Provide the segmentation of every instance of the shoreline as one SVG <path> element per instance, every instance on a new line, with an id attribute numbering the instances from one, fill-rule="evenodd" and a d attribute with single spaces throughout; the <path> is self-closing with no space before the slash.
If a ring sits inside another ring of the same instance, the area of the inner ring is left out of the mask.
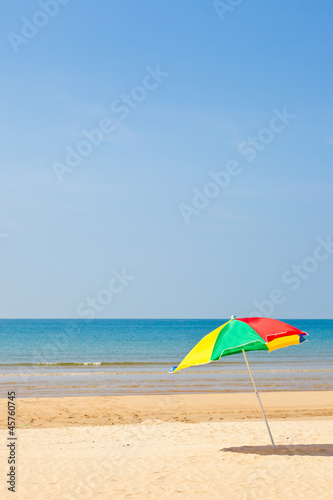
<path id="1" fill-rule="evenodd" d="M 143 423 L 148 421 L 196 423 L 205 422 L 231 422 L 241 420 L 257 420 L 263 418 L 258 402 L 254 392 L 235 392 L 231 393 L 171 394 L 107 396 L 43 397 L 16 398 L 17 416 L 17 429 L 34 428 L 92 426 L 106 426 L 110 425 Z M 261 399 L 268 419 L 333 419 L 333 391 L 288 391 L 260 392 Z M 7 399 L 3 397 L 0 401 L 1 413 L 0 428 L 5 429 L 7 425 L 6 418 Z"/>
<path id="2" fill-rule="evenodd" d="M 49 393 L 43 391 L 38 394 L 24 391 L 22 395 L 17 395 L 17 387 L 12 384 L 8 387 L 8 391 L 12 390 L 16 391 L 16 400 L 57 399 L 67 399 L 86 398 L 90 399 L 95 398 L 112 398 L 139 397 L 152 397 L 159 396 L 163 397 L 176 396 L 196 396 L 213 395 L 246 394 L 251 394 L 255 392 L 250 390 L 223 390 L 225 391 L 210 389 L 212 390 L 203 389 L 202 391 L 198 390 L 189 390 L 185 392 L 184 390 L 176 391 L 145 392 L 128 391 L 108 393 L 104 392 L 90 391 L 85 390 L 80 392 L 78 387 L 73 387 L 73 392 L 70 391 L 62 392 L 53 391 Z M 317 387 L 313 389 L 307 389 L 291 388 L 287 390 L 268 388 L 270 389 L 261 389 L 258 391 L 260 395 L 270 393 L 274 394 L 283 393 L 312 393 L 333 392 L 331 389 Z M 7 388 L 5 388 L 4 395 L 0 396 L 0 407 L 1 405 L 1 401 L 7 400 Z"/>

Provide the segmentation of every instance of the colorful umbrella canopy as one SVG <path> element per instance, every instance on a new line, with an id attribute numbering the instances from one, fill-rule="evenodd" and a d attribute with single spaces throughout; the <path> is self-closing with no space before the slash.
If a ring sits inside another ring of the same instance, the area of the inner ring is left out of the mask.
<path id="1" fill-rule="evenodd" d="M 263 317 L 243 318 L 239 319 L 233 318 L 204 337 L 189 353 L 181 362 L 178 366 L 173 368 L 172 372 L 196 365 L 204 364 L 219 360 L 221 357 L 246 351 L 264 350 L 270 352 L 277 349 L 292 345 L 303 343 L 307 334 L 292 326 L 280 321 Z"/>

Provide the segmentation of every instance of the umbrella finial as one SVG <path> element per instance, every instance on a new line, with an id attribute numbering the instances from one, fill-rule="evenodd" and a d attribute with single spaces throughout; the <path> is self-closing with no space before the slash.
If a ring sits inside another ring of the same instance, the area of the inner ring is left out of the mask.
<path id="1" fill-rule="evenodd" d="M 236 319 L 236 317 L 237 316 L 233 315 L 231 316 L 231 320 Z"/>

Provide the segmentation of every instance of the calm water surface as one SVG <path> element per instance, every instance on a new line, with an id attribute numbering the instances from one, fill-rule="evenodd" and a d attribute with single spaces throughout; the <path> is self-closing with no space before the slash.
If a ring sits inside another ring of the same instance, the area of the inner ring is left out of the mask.
<path id="1" fill-rule="evenodd" d="M 227 320 L 215 320 L 0 320 L 0 377 L 1 397 L 5 397 L 7 390 L 16 390 L 19 396 L 54 395 L 105 395 L 167 393 L 252 391 L 251 383 L 242 354 L 224 357 L 221 361 L 187 369 L 172 375 L 167 372 L 176 365 L 202 337 Z M 269 353 L 263 351 L 247 353 L 259 390 L 324 390 L 333 389 L 333 320 L 286 320 L 292 325 L 309 333 L 309 341 L 298 346 L 292 346 Z"/>

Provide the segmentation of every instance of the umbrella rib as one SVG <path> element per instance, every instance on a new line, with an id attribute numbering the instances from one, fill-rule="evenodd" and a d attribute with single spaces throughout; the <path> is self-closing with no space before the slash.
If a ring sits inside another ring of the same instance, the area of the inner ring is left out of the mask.
<path id="1" fill-rule="evenodd" d="M 250 342 L 244 343 L 234 347 L 237 348 L 242 348 L 243 353 L 244 351 L 243 347 L 259 342 L 264 345 L 268 345 L 267 344 L 264 340 L 251 340 Z M 215 361 L 219 361 L 223 355 L 225 351 L 230 350 L 230 348 L 226 348 L 222 350 L 220 356 L 218 360 L 212 360 L 208 362 Z"/>

